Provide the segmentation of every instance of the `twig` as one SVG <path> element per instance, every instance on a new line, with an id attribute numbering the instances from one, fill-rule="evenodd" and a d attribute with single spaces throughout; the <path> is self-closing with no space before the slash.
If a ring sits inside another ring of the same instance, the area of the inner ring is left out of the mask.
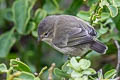
<path id="1" fill-rule="evenodd" d="M 43 67 L 38 76 L 40 79 L 40 77 L 42 74 L 47 68 L 47 66 Z"/>
<path id="2" fill-rule="evenodd" d="M 48 73 L 49 71 L 48 80 L 53 80 L 52 75 L 55 65 L 55 63 L 52 63 L 52 64 L 48 71 Z"/>
<path id="3" fill-rule="evenodd" d="M 10 75 L 8 79 L 9 80 L 14 80 L 14 78 L 20 76 L 21 74 L 22 73 L 18 71 L 18 72 L 13 73 L 13 75 Z"/>
<path id="4" fill-rule="evenodd" d="M 117 64 L 116 68 L 117 72 L 117 77 L 120 69 L 120 46 L 117 40 L 114 40 L 116 46 L 118 50 L 117 59 Z"/>

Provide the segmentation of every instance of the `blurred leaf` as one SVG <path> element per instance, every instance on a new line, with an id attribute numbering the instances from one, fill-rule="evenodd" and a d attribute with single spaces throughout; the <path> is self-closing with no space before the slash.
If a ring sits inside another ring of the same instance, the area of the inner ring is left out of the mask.
<path id="1" fill-rule="evenodd" d="M 34 19 L 37 25 L 39 24 L 41 20 L 45 18 L 47 16 L 47 12 L 45 10 L 41 9 L 37 9 L 35 13 Z"/>
<path id="2" fill-rule="evenodd" d="M 17 54 L 18 53 L 9 53 L 7 57 L 6 58 L 10 60 L 11 59 L 16 59 L 18 57 Z"/>
<path id="3" fill-rule="evenodd" d="M 110 6 L 107 6 L 109 10 L 112 17 L 114 17 L 118 15 L 118 8 L 112 5 L 108 5 Z"/>
<path id="4" fill-rule="evenodd" d="M 20 75 L 13 80 L 35 80 L 35 76 L 31 73 L 26 72 L 22 71 Z M 37 78 L 37 80 L 38 80 L 38 79 Z"/>
<path id="5" fill-rule="evenodd" d="M 112 64 L 107 64 L 103 67 L 103 71 L 106 72 L 115 68 Z"/>
<path id="6" fill-rule="evenodd" d="M 8 54 L 11 48 L 14 44 L 16 40 L 14 34 L 13 30 L 14 32 L 13 28 L 11 31 L 4 33 L 1 35 L 0 36 L 0 57 L 6 57 Z"/>
<path id="7" fill-rule="evenodd" d="M 95 51 L 90 51 L 92 52 L 88 52 L 90 53 L 86 55 L 86 58 L 91 60 L 96 58 L 97 56 L 97 58 L 101 55 Z"/>
<path id="8" fill-rule="evenodd" d="M 114 31 L 109 34 L 107 34 L 101 38 L 101 41 L 106 43 L 107 42 L 108 42 L 112 39 L 116 40 L 120 40 L 120 36 L 116 33 Z M 106 39 L 106 37 L 107 37 L 107 38 Z"/>
<path id="9" fill-rule="evenodd" d="M 77 13 L 77 16 L 84 20 L 89 22 L 90 20 L 90 13 L 86 11 L 81 11 Z"/>
<path id="10" fill-rule="evenodd" d="M 5 10 L 0 10 L 0 29 L 2 26 L 2 29 L 5 24 L 4 13 L 5 15 Z"/>
<path id="11" fill-rule="evenodd" d="M 83 0 L 73 0 L 72 4 L 70 6 L 66 11 L 65 13 L 70 14 L 76 15 L 76 14 L 78 11 L 83 2 Z"/>
<path id="12" fill-rule="evenodd" d="M 111 18 L 108 18 L 104 24 L 104 26 L 108 27 L 108 24 L 110 29 L 108 30 L 112 33 L 115 29 L 116 26 L 114 22 Z"/>
<path id="13" fill-rule="evenodd" d="M 37 77 L 33 80 L 41 80 L 39 79 L 41 78 Z"/>
<path id="14" fill-rule="evenodd" d="M 7 68 L 5 64 L 3 63 L 1 64 L 0 65 L 0 73 L 7 72 Z"/>
<path id="15" fill-rule="evenodd" d="M 108 6 L 109 6 L 109 4 L 107 0 L 101 0 L 101 3 L 99 5 L 102 9 L 104 5 L 105 7 L 105 5 Z"/>
<path id="16" fill-rule="evenodd" d="M 111 0 L 113 1 L 113 5 L 117 6 L 115 7 L 120 7 L 120 0 Z"/>
<path id="17" fill-rule="evenodd" d="M 120 26 L 119 28 L 120 24 L 120 7 L 119 10 L 118 16 L 114 17 L 113 20 L 114 21 L 116 26 L 119 31 L 120 31 Z"/>
<path id="18" fill-rule="evenodd" d="M 6 8 L 7 6 L 6 1 L 4 0 L 0 0 L 0 10 L 2 10 Z"/>
<path id="19" fill-rule="evenodd" d="M 32 35 L 37 38 L 38 38 L 38 32 L 36 31 L 32 31 Z"/>
<path id="20" fill-rule="evenodd" d="M 16 59 L 11 59 L 10 62 L 10 66 L 14 68 L 15 70 L 20 71 L 31 72 L 30 68 L 25 64 L 22 62 Z"/>
<path id="21" fill-rule="evenodd" d="M 47 11 L 48 14 L 53 14 L 57 13 L 57 12 L 59 8 L 59 6 L 56 0 L 44 0 L 46 1 L 44 5 L 43 4 L 43 9 Z"/>
<path id="22" fill-rule="evenodd" d="M 35 29 L 36 25 L 35 22 L 31 21 L 29 21 L 27 26 L 25 34 L 28 34 Z"/>
<path id="23" fill-rule="evenodd" d="M 13 8 L 13 13 L 14 23 L 17 30 L 20 34 L 24 34 L 27 32 L 25 31 L 29 31 L 26 29 L 30 29 L 32 28 L 27 28 L 27 25 L 30 19 L 31 13 L 32 8 L 36 0 L 31 1 L 29 0 L 16 0 L 13 5 L 12 10 Z"/>
<path id="24" fill-rule="evenodd" d="M 70 75 L 57 68 L 55 68 L 54 71 L 55 75 L 58 76 L 68 78 L 70 78 Z"/>
<path id="25" fill-rule="evenodd" d="M 100 4 L 100 7 L 103 8 L 103 6 L 107 6 L 110 12 L 110 14 L 113 18 L 114 17 L 118 15 L 118 10 L 117 5 L 112 3 L 112 5 L 111 5 L 106 1 L 108 0 L 102 0 Z M 109 1 L 111 2 L 112 0 Z M 115 0 L 113 0 L 113 1 L 114 1 Z"/>
<path id="26" fill-rule="evenodd" d="M 114 69 L 107 71 L 104 75 L 105 78 L 107 79 L 111 79 L 114 74 L 116 74 L 117 71 Z"/>
<path id="27" fill-rule="evenodd" d="M 5 8 L 4 18 L 9 21 L 13 21 L 13 16 L 11 8 L 7 8 L 6 10 Z"/>
<path id="28" fill-rule="evenodd" d="M 120 0 L 109 0 L 110 4 L 115 5 L 113 6 L 119 7 L 120 6 L 119 2 L 120 4 Z"/>
<path id="29" fill-rule="evenodd" d="M 104 21 L 108 19 L 110 16 L 110 14 L 106 12 L 102 12 L 101 15 L 100 21 Z"/>
<path id="30" fill-rule="evenodd" d="M 99 37 L 104 34 L 108 32 L 108 28 L 106 26 L 104 29 L 103 24 L 101 24 L 99 31 L 98 29 L 98 33 L 97 37 Z"/>
<path id="31" fill-rule="evenodd" d="M 94 4 L 97 3 L 98 0 L 88 0 L 87 5 L 91 6 L 90 7 Z"/>

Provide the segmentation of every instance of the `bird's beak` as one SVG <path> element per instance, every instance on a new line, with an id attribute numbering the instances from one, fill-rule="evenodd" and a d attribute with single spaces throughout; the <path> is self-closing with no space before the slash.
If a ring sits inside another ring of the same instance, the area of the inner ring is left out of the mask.
<path id="1" fill-rule="evenodd" d="M 41 38 L 38 38 L 38 42 L 42 41 L 41 40 Z"/>
<path id="2" fill-rule="evenodd" d="M 39 36 L 38 38 L 38 42 L 41 42 L 43 38 L 43 36 Z"/>

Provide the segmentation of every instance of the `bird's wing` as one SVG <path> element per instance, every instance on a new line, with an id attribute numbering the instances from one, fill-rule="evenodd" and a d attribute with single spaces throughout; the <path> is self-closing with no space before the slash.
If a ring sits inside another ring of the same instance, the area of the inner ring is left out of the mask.
<path id="1" fill-rule="evenodd" d="M 67 46 L 73 46 L 82 44 L 86 44 L 91 42 L 94 41 L 93 38 L 93 36 L 89 35 L 87 30 L 83 29 L 80 31 L 78 30 L 82 28 L 77 28 L 75 29 L 74 29 L 73 33 L 74 31 L 74 33 L 70 35 L 69 36 L 67 44 Z"/>
<path id="2" fill-rule="evenodd" d="M 54 25 L 54 32 L 53 36 L 54 36 L 52 41 L 54 45 L 56 45 L 58 47 L 75 46 L 73 45 L 85 44 L 90 42 L 93 41 L 93 36 L 89 34 L 89 29 L 87 28 L 87 24 L 81 22 L 77 22 L 77 20 L 75 21 L 73 20 L 69 21 L 71 20 L 67 20 L 61 19 L 63 20 L 57 20 Z"/>
<path id="3" fill-rule="evenodd" d="M 68 39 L 68 35 L 67 32 L 68 28 L 67 27 L 63 27 L 67 25 L 62 23 L 64 22 L 60 21 L 56 21 L 58 22 L 55 22 L 54 26 L 54 30 L 52 42 L 54 45 L 60 48 L 67 46 Z"/>
<path id="4" fill-rule="evenodd" d="M 92 36 L 96 36 L 97 34 L 96 30 L 90 25 L 88 25 L 90 24 L 80 19 L 79 23 L 81 24 L 79 24 L 80 26 L 81 27 L 85 28 L 88 32 L 88 34 Z"/>

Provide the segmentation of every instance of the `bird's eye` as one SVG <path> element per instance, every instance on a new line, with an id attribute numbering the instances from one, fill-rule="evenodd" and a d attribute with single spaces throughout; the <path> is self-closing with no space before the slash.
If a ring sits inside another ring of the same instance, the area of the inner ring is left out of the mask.
<path id="1" fill-rule="evenodd" d="M 48 33 L 47 32 L 43 34 L 45 35 L 43 36 L 48 37 Z"/>

